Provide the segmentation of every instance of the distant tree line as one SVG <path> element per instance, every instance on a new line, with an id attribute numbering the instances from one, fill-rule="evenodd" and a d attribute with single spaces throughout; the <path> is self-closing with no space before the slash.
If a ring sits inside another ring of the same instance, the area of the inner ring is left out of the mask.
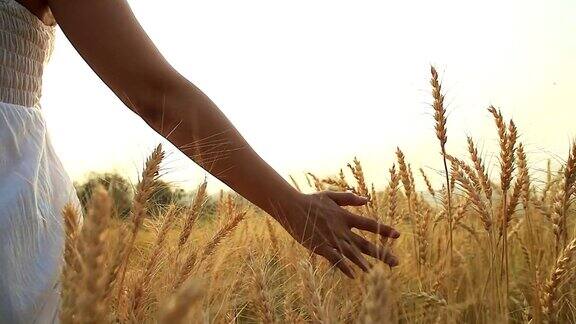
<path id="1" fill-rule="evenodd" d="M 115 172 L 97 173 L 92 172 L 84 182 L 74 182 L 76 190 L 84 212 L 86 212 L 87 203 L 90 201 L 94 188 L 99 184 L 103 186 L 108 192 L 113 202 L 113 216 L 122 219 L 128 217 L 132 206 L 136 184 L 132 184 L 126 178 Z M 162 180 L 157 180 L 156 184 L 149 203 L 149 215 L 153 217 L 158 214 L 170 204 L 189 206 L 195 194 L 195 191 L 187 191 L 174 185 Z M 216 200 L 210 198 L 205 207 L 205 211 L 209 213 L 215 209 Z"/>

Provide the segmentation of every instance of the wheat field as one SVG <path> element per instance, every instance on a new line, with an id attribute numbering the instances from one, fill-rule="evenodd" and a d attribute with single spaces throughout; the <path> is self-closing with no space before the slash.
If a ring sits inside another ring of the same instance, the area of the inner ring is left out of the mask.
<path id="1" fill-rule="evenodd" d="M 576 322 L 576 301 L 574 211 L 571 204 L 576 196 L 576 144 L 572 143 L 561 167 L 536 174 L 528 166 L 530 162 L 513 121 L 506 118 L 504 113 L 493 107 L 488 107 L 499 140 L 498 159 L 490 176 L 473 138 L 465 138 L 469 153 L 467 157 L 453 157 L 446 148 L 448 129 L 443 91 L 436 70 L 431 68 L 431 81 L 435 132 L 429 140 L 437 143 L 444 168 L 441 183 L 432 183 L 422 168 L 412 166 L 400 148 L 394 153 L 398 161 L 389 167 L 389 182 L 385 191 L 376 192 L 364 175 L 360 161 L 355 159 L 335 177 L 323 179 L 308 173 L 309 185 L 318 190 L 350 191 L 371 198 L 367 206 L 346 208 L 398 228 L 403 235 L 393 243 L 382 242 L 400 258 L 400 265 L 392 269 L 373 259 L 371 270 L 364 274 L 358 270 L 354 281 L 334 270 L 334 266 L 303 248 L 270 217 L 234 194 L 220 194 L 214 216 L 206 216 L 207 182 L 200 185 L 193 200 L 186 206 L 171 205 L 150 216 L 149 198 L 160 173 L 163 153 L 161 146 L 156 148 L 145 163 L 127 221 L 111 217 L 111 197 L 102 186 L 95 190 L 80 227 L 78 211 L 68 205 L 63 211 L 67 233 L 62 276 L 62 301 L 60 318 L 63 323 L 476 323 L 555 323 Z M 414 177 L 420 177 L 425 186 L 418 188 Z M 366 236 L 376 242 L 375 236 Z"/>

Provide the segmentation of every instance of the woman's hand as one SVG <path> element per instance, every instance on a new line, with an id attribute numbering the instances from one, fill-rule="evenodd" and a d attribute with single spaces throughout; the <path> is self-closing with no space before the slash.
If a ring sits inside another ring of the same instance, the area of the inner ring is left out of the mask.
<path id="1" fill-rule="evenodd" d="M 369 255 L 393 266 L 398 265 L 398 260 L 383 247 L 379 247 L 355 233 L 350 229 L 355 228 L 378 234 L 385 238 L 398 238 L 401 234 L 389 226 L 381 224 L 374 220 L 354 214 L 340 206 L 361 206 L 367 204 L 367 199 L 348 192 L 337 192 L 325 191 L 312 194 L 301 194 L 296 202 L 289 202 L 272 213 L 273 217 L 280 222 L 285 229 L 301 244 L 313 252 L 322 256 L 339 269 L 350 278 L 354 278 L 353 272 L 346 262 L 344 256 L 366 272 L 370 266 L 363 254 Z"/>

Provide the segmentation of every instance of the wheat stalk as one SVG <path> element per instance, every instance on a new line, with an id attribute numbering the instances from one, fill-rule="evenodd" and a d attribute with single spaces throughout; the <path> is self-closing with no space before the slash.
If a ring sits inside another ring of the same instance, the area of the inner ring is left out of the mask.
<path id="1" fill-rule="evenodd" d="M 153 275 L 160 263 L 160 257 L 164 249 L 167 236 L 176 218 L 177 212 L 176 206 L 171 205 L 166 213 L 165 213 L 161 227 L 158 233 L 148 261 L 144 269 L 144 271 L 134 285 L 131 303 L 131 309 L 136 318 L 143 318 L 141 313 L 146 296 L 149 291 L 151 283 L 152 283 Z"/>
<path id="2" fill-rule="evenodd" d="M 505 279 L 504 310 L 507 316 L 509 293 L 509 285 L 508 238 L 508 191 L 512 178 L 512 174 L 514 166 L 515 149 L 515 145 L 517 138 L 517 129 L 512 119 L 507 127 L 501 112 L 491 105 L 487 110 L 493 115 L 497 128 L 500 141 L 500 162 L 501 172 L 502 208 L 500 219 L 500 231 L 503 239 L 502 252 L 502 258 L 503 260 L 502 269 Z"/>
<path id="3" fill-rule="evenodd" d="M 273 297 L 269 285 L 268 281 L 270 277 L 265 266 L 258 265 L 252 251 L 250 251 L 248 265 L 251 271 L 251 278 L 250 282 L 252 287 L 253 301 L 258 315 L 262 323 L 277 323 L 278 321 L 275 310 Z"/>
<path id="4" fill-rule="evenodd" d="M 441 84 L 439 80 L 439 76 L 434 66 L 431 66 L 431 78 L 430 83 L 432 87 L 433 104 L 435 125 L 436 135 L 440 143 L 446 181 L 447 205 L 446 213 L 448 217 L 449 233 L 449 243 L 450 263 L 452 266 L 453 256 L 453 227 L 452 204 L 452 187 L 449 174 L 446 156 L 447 130 L 447 123 L 446 110 L 444 104 L 444 94 L 442 94 Z"/>
<path id="5" fill-rule="evenodd" d="M 452 166 L 452 176 L 460 185 L 475 208 L 480 217 L 486 231 L 490 233 L 492 226 L 492 222 L 488 207 L 486 205 L 480 196 L 473 183 L 464 173 L 458 164 L 454 163 Z"/>
<path id="6" fill-rule="evenodd" d="M 160 309 L 158 323 L 167 324 L 189 323 L 193 317 L 195 321 L 199 321 L 199 315 L 193 316 L 195 310 L 200 303 L 204 294 L 204 288 L 202 284 L 200 284 L 198 280 L 191 278 L 186 281 L 164 304 Z"/>
<path id="7" fill-rule="evenodd" d="M 398 206 L 397 193 L 400 179 L 395 167 L 394 163 L 389 170 L 390 175 L 390 179 L 388 195 L 388 208 L 387 219 L 391 226 L 394 226 L 398 221 L 398 214 L 397 210 Z"/>
<path id="8" fill-rule="evenodd" d="M 393 297 L 393 292 L 391 288 L 391 279 L 385 276 L 384 269 L 380 266 L 378 266 L 373 268 L 367 276 L 366 285 L 367 290 L 362 307 L 362 311 L 363 317 L 362 322 L 367 324 L 378 323 L 392 323 L 394 306 Z"/>
<path id="9" fill-rule="evenodd" d="M 138 183 L 130 215 L 131 223 L 131 229 L 129 238 L 124 251 L 120 269 L 120 279 L 117 285 L 119 290 L 118 297 L 118 306 L 119 306 L 128 263 L 131 255 L 138 231 L 140 228 L 144 217 L 147 213 L 147 204 L 153 191 L 159 175 L 160 164 L 164 157 L 164 153 L 160 143 L 153 151 L 146 161 L 143 169 L 141 181 Z"/>
<path id="10" fill-rule="evenodd" d="M 576 141 L 572 146 L 572 147 L 564 169 L 561 186 L 554 198 L 552 218 L 554 233 L 556 237 L 556 253 L 558 254 L 561 246 L 565 244 L 567 240 L 567 212 L 571 202 L 571 197 L 576 191 L 575 182 L 576 184 Z"/>
<path id="11" fill-rule="evenodd" d="M 218 231 L 212 238 L 204 247 L 200 257 L 199 262 L 203 261 L 207 257 L 213 253 L 215 249 L 225 237 L 227 237 L 237 226 L 241 221 L 245 218 L 246 212 L 238 212 L 222 227 Z"/>
<path id="12" fill-rule="evenodd" d="M 570 268 L 573 258 L 576 253 L 576 238 L 569 242 L 568 244 L 561 252 L 555 263 L 551 273 L 544 287 L 542 298 L 543 313 L 551 322 L 555 322 L 557 319 L 557 307 L 560 301 L 560 299 L 557 293 L 563 281 L 566 277 Z"/>
<path id="13" fill-rule="evenodd" d="M 471 159 L 473 162 L 477 175 L 478 179 L 479 179 L 484 193 L 489 202 L 492 198 L 492 190 L 491 183 L 485 169 L 482 159 L 479 155 L 477 150 L 471 137 L 467 137 L 468 149 Z"/>
<path id="14" fill-rule="evenodd" d="M 331 318 L 327 310 L 323 300 L 318 286 L 314 268 L 308 260 L 303 260 L 299 262 L 298 272 L 300 279 L 300 283 L 303 295 L 308 301 L 307 307 L 312 317 L 314 323 L 331 323 L 330 318 Z"/>
<path id="15" fill-rule="evenodd" d="M 369 197 L 369 193 L 367 185 L 365 179 L 363 170 L 360 162 L 355 156 L 353 160 L 353 165 L 349 163 L 348 162 L 348 167 L 351 171 L 357 183 L 357 188 L 356 192 L 360 195 L 364 197 Z"/>
<path id="16" fill-rule="evenodd" d="M 191 233 L 193 227 L 199 215 L 202 208 L 206 201 L 207 196 L 206 193 L 207 183 L 205 179 L 204 182 L 197 188 L 195 196 L 190 209 L 187 213 L 187 217 L 185 218 L 184 225 L 179 237 L 177 247 L 178 253 L 188 240 Z"/>
<path id="17" fill-rule="evenodd" d="M 421 167 L 419 170 L 424 181 L 426 185 L 426 187 L 430 195 L 434 198 L 436 197 L 435 192 L 431 183 L 425 172 Z"/>
<path id="18" fill-rule="evenodd" d="M 81 231 L 76 238 L 77 248 L 77 269 L 71 268 L 63 272 L 68 275 L 68 297 L 65 298 L 60 318 L 62 322 L 83 323 L 92 323 L 106 320 L 110 314 L 106 307 L 105 288 L 108 281 L 106 269 L 106 242 L 109 232 L 109 225 L 112 208 L 112 202 L 106 191 L 101 185 L 97 185 L 92 194 L 92 198 L 88 207 L 87 215 Z"/>

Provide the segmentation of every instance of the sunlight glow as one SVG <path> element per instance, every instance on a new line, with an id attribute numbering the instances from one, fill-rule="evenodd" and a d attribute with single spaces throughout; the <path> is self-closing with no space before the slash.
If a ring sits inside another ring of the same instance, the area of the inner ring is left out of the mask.
<path id="1" fill-rule="evenodd" d="M 259 154 L 284 176 L 294 174 L 302 181 L 302 173 L 309 170 L 322 176 L 334 174 L 355 156 L 361 160 L 368 177 L 380 189 L 387 183 L 387 170 L 393 161 L 395 147 L 400 146 L 415 167 L 440 169 L 439 147 L 434 135 L 429 84 L 429 67 L 432 63 L 439 69 L 447 94 L 448 111 L 448 149 L 455 153 L 464 151 L 466 135 L 472 135 L 491 157 L 496 151 L 496 131 L 486 108 L 491 104 L 501 108 L 506 118 L 514 118 L 530 156 L 538 158 L 532 162 L 535 168 L 548 157 L 565 156 L 569 142 L 575 134 L 576 106 L 576 18 L 576 2 L 572 1 L 323 1 L 135 1 L 129 1 L 144 28 L 171 64 L 206 93 L 235 124 Z M 135 176 L 146 156 L 159 141 L 170 147 L 166 169 L 168 179 L 187 188 L 203 179 L 205 172 L 172 147 L 122 104 L 83 61 L 59 29 L 55 51 L 45 73 L 42 105 L 54 146 L 73 179 L 82 179 L 86 172 L 115 169 Z M 211 191 L 221 187 L 211 179 Z"/>

